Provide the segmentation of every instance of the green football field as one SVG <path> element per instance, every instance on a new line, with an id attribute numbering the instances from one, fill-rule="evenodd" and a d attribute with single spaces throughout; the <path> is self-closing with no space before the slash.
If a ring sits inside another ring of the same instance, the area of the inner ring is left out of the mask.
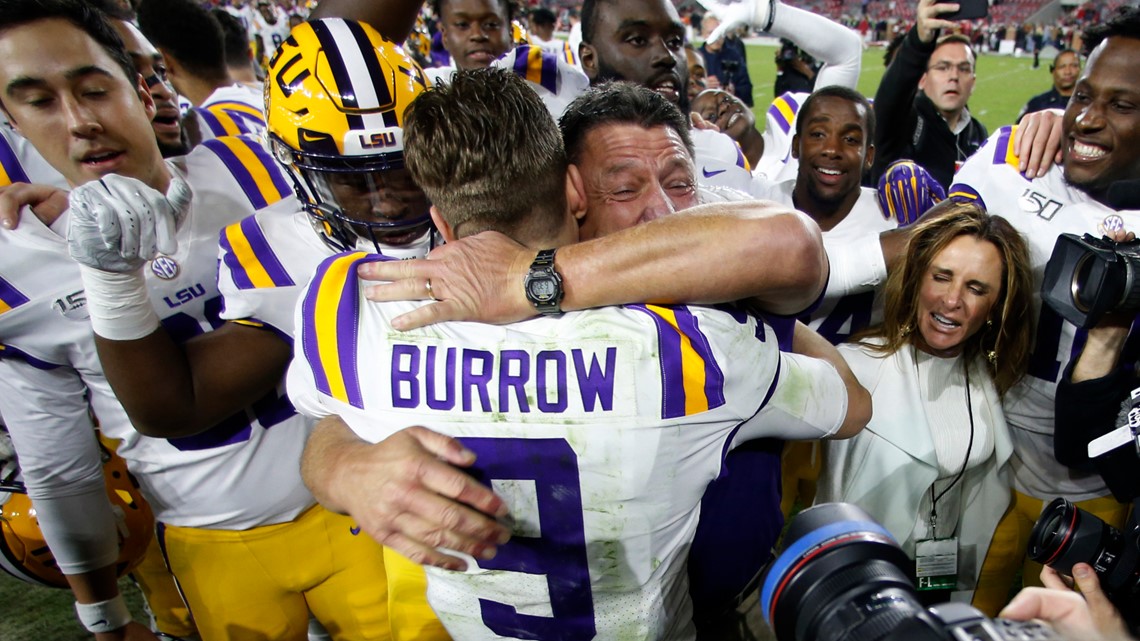
<path id="1" fill-rule="evenodd" d="M 1053 80 L 1047 66 L 1052 57 L 1042 59 L 1040 68 L 1032 69 L 1032 57 L 1015 58 L 1010 56 L 982 55 L 979 60 L 974 94 L 969 103 L 970 112 L 983 123 L 991 133 L 1003 125 L 1012 124 L 1023 105 L 1033 96 L 1049 89 Z M 747 51 L 749 68 L 759 125 L 763 128 L 763 115 L 772 99 L 775 74 L 775 47 L 749 44 Z M 884 49 L 876 47 L 865 51 L 858 89 L 869 97 L 873 97 L 884 71 L 883 59 Z"/>
<path id="2" fill-rule="evenodd" d="M 32 586 L 0 573 L 0 641 L 66 641 L 90 639 L 75 620 L 70 593 L 64 590 L 54 590 Z M 975 94 L 969 105 L 973 114 L 983 122 L 991 132 L 1006 124 L 1011 124 L 1028 98 L 1049 88 L 1051 79 L 1045 59 L 1040 69 L 1031 69 L 1033 59 L 983 55 L 979 62 Z M 771 100 L 775 71 L 774 58 L 776 48 L 762 45 L 748 45 L 748 56 L 759 123 L 764 123 L 763 114 Z M 864 53 L 859 90 L 872 97 L 883 73 L 882 49 L 874 48 Z M 124 582 L 123 589 L 132 595 L 132 608 L 141 616 L 137 592 Z"/>

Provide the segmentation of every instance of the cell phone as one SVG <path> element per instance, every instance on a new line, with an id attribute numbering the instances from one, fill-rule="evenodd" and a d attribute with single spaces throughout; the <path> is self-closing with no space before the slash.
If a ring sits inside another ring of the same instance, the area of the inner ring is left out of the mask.
<path id="1" fill-rule="evenodd" d="M 938 0 L 939 3 L 956 1 L 960 6 L 958 11 L 953 13 L 940 15 L 938 18 L 952 21 L 965 20 L 973 20 L 983 18 L 988 15 L 988 9 L 989 5 L 988 0 Z"/>

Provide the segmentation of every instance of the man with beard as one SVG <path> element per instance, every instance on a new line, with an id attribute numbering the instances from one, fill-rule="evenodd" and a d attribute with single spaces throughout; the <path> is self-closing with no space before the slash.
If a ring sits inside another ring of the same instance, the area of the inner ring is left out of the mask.
<path id="1" fill-rule="evenodd" d="M 992 211 L 1002 212 L 1028 239 L 1038 284 L 1059 233 L 1090 233 L 1098 237 L 1109 231 L 1134 227 L 1140 203 L 1119 200 L 1112 187 L 1118 182 L 1140 179 L 1140 83 L 1132 68 L 1140 52 L 1140 11 L 1131 6 L 1109 21 L 1087 33 L 1088 61 L 1063 116 L 1062 164 L 1031 180 L 1019 172 L 1011 128 L 1002 128 L 963 166 L 949 192 L 951 198 L 973 199 Z M 1022 562 L 1030 529 L 1042 510 L 1043 502 L 1062 495 L 1115 527 L 1122 527 L 1129 506 L 1115 502 L 1100 475 L 1064 467 L 1054 455 L 1055 396 L 1059 379 L 1086 338 L 1084 333 L 1037 300 L 1037 335 L 1028 375 L 1004 397 L 1004 408 L 1013 439 L 1014 503 L 999 525 L 983 567 L 975 605 L 993 615 L 1005 601 L 1012 578 Z M 1038 575 L 1039 565 L 1025 568 L 1022 579 L 1028 582 Z"/>

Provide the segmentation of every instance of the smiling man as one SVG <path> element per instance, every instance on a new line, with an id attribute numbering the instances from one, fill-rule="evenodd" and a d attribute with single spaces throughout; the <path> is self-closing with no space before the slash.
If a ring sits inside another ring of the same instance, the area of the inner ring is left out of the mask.
<path id="1" fill-rule="evenodd" d="M 1140 179 L 1140 80 L 1132 69 L 1140 54 L 1140 11 L 1133 7 L 1087 33 L 1088 61 L 1064 114 L 1062 144 L 1063 164 L 1050 169 L 1044 176 L 1031 180 L 1019 173 L 1011 128 L 1003 128 L 963 166 L 949 192 L 950 197 L 974 200 L 1007 217 L 1028 239 L 1037 284 L 1059 233 L 1090 233 L 1098 237 L 1111 229 L 1136 229 L 1138 203 L 1120 201 L 1112 188 L 1118 182 Z M 1004 408 L 1015 450 L 1012 461 L 1015 502 L 1000 524 L 985 563 L 975 604 L 994 615 L 1004 602 L 1015 570 L 1021 563 L 1030 529 L 1041 511 L 1043 501 L 1062 495 L 1116 527 L 1122 526 L 1128 506 L 1115 502 L 1100 475 L 1065 468 L 1054 457 L 1054 402 L 1058 382 L 1084 334 L 1038 301 L 1036 345 L 1027 376 L 1004 397 Z M 1024 571 L 1025 580 L 1038 576 L 1039 566 Z"/>

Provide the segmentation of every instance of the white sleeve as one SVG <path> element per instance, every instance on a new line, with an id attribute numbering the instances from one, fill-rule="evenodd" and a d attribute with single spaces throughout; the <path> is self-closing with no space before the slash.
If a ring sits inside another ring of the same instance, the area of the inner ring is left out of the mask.
<path id="1" fill-rule="evenodd" d="M 743 425 L 734 442 L 739 443 L 755 438 L 772 437 L 790 440 L 808 440 L 825 438 L 837 432 L 846 418 L 848 397 L 846 385 L 837 370 L 826 361 L 801 355 L 781 352 L 779 369 L 771 396 L 760 411 Z"/>
<path id="2" fill-rule="evenodd" d="M 305 349 L 306 341 L 305 337 L 306 327 L 303 321 L 304 315 L 304 303 L 310 288 L 317 285 L 311 280 L 298 298 L 294 313 L 294 333 L 293 338 L 294 354 L 286 375 L 286 393 L 297 412 L 313 419 L 318 420 L 334 413 L 321 402 L 321 394 L 317 389 L 310 362 Z"/>
<path id="3" fill-rule="evenodd" d="M 769 31 L 772 35 L 790 40 L 803 50 L 825 64 L 816 77 L 815 89 L 835 85 L 856 89 L 860 73 L 862 57 L 862 41 L 858 33 L 820 15 L 781 3 L 776 3 L 773 23 Z"/>
<path id="4" fill-rule="evenodd" d="M 857 238 L 835 239 L 830 241 L 828 236 L 824 235 L 823 241 L 830 265 L 829 278 L 826 288 L 827 297 L 846 295 L 871 290 L 884 281 L 887 276 L 887 268 L 878 232 L 869 232 Z"/>
<path id="5" fill-rule="evenodd" d="M 42 370 L 15 359 L 0 359 L 0 405 L 15 447 L 28 493 L 38 512 L 38 521 L 47 543 L 64 574 L 78 574 L 113 564 L 118 556 L 118 541 L 115 521 L 105 487 L 100 453 L 85 399 L 86 388 L 76 371 L 66 367 Z"/>

